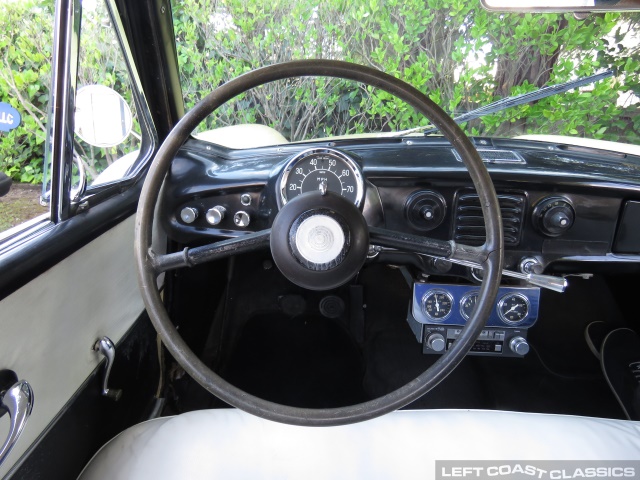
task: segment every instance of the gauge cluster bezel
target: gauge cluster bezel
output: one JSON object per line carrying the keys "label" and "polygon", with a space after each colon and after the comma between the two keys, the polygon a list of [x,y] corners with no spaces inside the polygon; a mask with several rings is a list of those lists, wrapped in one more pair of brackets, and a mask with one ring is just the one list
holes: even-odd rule
{"label": "gauge cluster bezel", "polygon": [[465,312],[464,307],[465,302],[470,298],[474,296],[478,297],[479,293],[479,290],[471,290],[462,296],[459,302],[459,306],[460,314],[465,320],[469,320],[470,316]]}
{"label": "gauge cluster bezel", "polygon": [[[531,309],[531,304],[527,296],[521,293],[515,292],[511,292],[502,296],[499,300],[496,307],[499,316],[502,321],[511,326],[518,326],[527,320]],[[526,305],[527,312],[521,320],[514,321],[507,319],[502,309],[504,305],[507,300],[514,297],[521,298]]]}
{"label": "gauge cluster bezel", "polygon": [[[291,172],[304,161],[310,157],[324,155],[335,158],[345,164],[353,174],[353,177],[355,182],[356,192],[354,204],[361,209],[365,196],[365,185],[364,178],[361,167],[352,157],[341,151],[331,148],[311,148],[302,151],[293,156],[285,165],[277,183],[278,193],[277,191],[278,208],[282,208],[288,201],[287,194]],[[334,192],[340,194],[342,192]]]}

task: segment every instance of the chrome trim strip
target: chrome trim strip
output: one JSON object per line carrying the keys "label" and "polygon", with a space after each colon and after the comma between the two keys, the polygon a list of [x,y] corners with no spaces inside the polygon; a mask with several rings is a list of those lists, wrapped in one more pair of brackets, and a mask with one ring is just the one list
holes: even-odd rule
{"label": "chrome trim strip", "polygon": [[[500,149],[484,148],[477,148],[478,153],[484,162],[490,164],[526,164],[525,160],[520,153],[513,150]],[[506,158],[502,159],[492,159],[486,158],[486,154],[499,154],[502,153],[514,157],[514,159],[510,159]],[[452,153],[453,153],[457,161],[462,162],[462,159],[456,149],[452,149]]]}
{"label": "chrome trim strip", "polygon": [[[73,117],[78,64],[80,24],[82,7],[80,0],[58,0],[56,9],[51,92],[52,98],[49,105],[48,140],[45,152],[45,165],[51,165],[51,216],[53,222],[58,223],[70,216],[70,193],[72,182],[72,169],[68,167],[73,156]],[[43,185],[43,193],[48,189]]]}

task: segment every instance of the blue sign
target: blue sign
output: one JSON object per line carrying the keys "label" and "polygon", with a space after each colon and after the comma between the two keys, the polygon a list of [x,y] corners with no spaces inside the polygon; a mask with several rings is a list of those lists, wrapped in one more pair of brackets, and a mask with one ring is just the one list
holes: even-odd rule
{"label": "blue sign", "polygon": [[14,108],[10,105],[4,102],[0,102],[0,131],[7,132],[14,129],[20,125],[21,121],[21,116],[19,112]]}

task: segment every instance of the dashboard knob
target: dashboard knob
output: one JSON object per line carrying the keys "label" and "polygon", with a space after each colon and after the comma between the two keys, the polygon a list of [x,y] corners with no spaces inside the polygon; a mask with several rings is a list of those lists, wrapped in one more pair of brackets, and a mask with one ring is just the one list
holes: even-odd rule
{"label": "dashboard knob", "polygon": [[520,261],[519,268],[522,273],[527,274],[536,274],[538,275],[543,273],[543,266],[537,258],[533,257],[525,257]]}
{"label": "dashboard knob", "polygon": [[184,223],[190,224],[194,222],[198,216],[198,211],[196,208],[192,207],[186,207],[182,209],[180,213],[180,217]]}
{"label": "dashboard knob", "polygon": [[540,231],[547,236],[555,237],[563,234],[573,226],[575,219],[575,212],[568,200],[562,197],[550,197],[540,202],[534,210],[534,222]]}
{"label": "dashboard knob", "polygon": [[240,200],[241,204],[244,206],[248,206],[251,204],[252,198],[250,194],[246,193],[245,193],[241,195]]}
{"label": "dashboard knob", "polygon": [[445,339],[443,335],[439,333],[431,333],[427,339],[427,347],[436,352],[440,352],[444,351],[446,344]]}
{"label": "dashboard knob", "polygon": [[243,227],[243,228],[248,226],[250,222],[250,218],[249,214],[243,211],[239,211],[235,213],[234,218],[234,224],[239,227]]}
{"label": "dashboard knob", "polygon": [[212,225],[216,225],[220,223],[225,217],[226,209],[222,206],[214,206],[213,208],[209,209],[206,213],[205,217],[208,223]]}
{"label": "dashboard knob", "polygon": [[435,215],[434,209],[430,207],[423,207],[420,212],[422,216],[426,221],[430,221],[434,219]]}
{"label": "dashboard knob", "polygon": [[509,344],[510,348],[512,352],[518,355],[524,356],[528,353],[530,348],[528,342],[522,337],[518,336],[513,338],[512,338]]}
{"label": "dashboard knob", "polygon": [[435,229],[444,221],[446,214],[446,203],[444,198],[437,192],[425,190],[421,190],[412,193],[407,199],[405,203],[405,216],[413,228],[420,230],[427,231]]}

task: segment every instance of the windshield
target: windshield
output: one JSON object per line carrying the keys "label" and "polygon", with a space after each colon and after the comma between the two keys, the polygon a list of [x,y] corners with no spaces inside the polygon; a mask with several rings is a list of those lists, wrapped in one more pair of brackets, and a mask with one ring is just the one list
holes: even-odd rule
{"label": "windshield", "polygon": [[[480,2],[425,0],[355,2],[344,0],[247,1],[188,0],[174,5],[174,23],[185,108],[189,109],[215,87],[243,73],[265,65],[301,58],[322,58],[337,59],[372,66],[416,86],[454,118],[503,98],[612,70],[613,75],[562,93],[462,122],[465,133],[477,136],[516,137],[526,135],[563,135],[587,141],[598,140],[640,145],[640,33],[640,14],[594,14],[580,20],[571,14],[502,14],[483,11]],[[317,78],[288,80],[257,88],[223,107],[198,128],[200,132],[235,124],[262,124],[277,130],[288,141],[303,141],[309,139],[362,133],[395,132],[428,125],[428,121],[409,107],[386,93],[346,81]]]}

